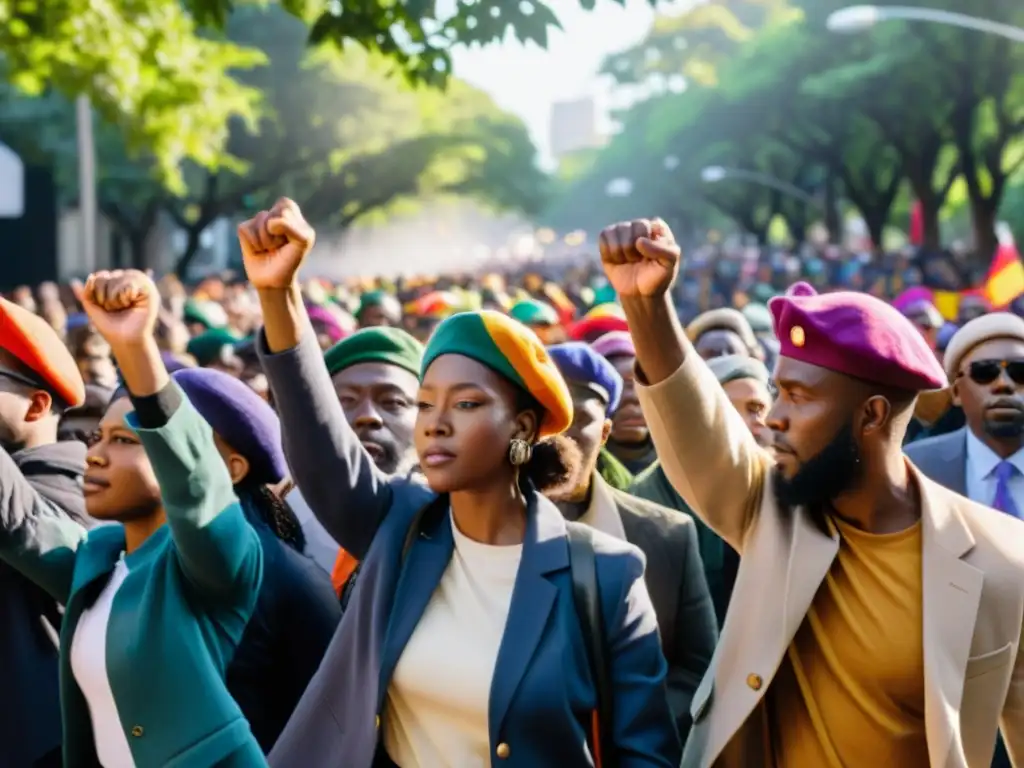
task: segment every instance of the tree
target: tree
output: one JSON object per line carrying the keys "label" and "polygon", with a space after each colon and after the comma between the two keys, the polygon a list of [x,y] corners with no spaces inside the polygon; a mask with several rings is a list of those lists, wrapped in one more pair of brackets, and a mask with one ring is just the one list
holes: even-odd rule
{"label": "tree", "polygon": [[[185,271],[198,251],[201,234],[215,219],[267,206],[284,193],[296,199],[315,223],[344,229],[365,214],[408,196],[463,192],[502,206],[525,208],[537,204],[543,179],[536,167],[535,150],[521,122],[500,112],[486,95],[455,80],[444,91],[428,86],[409,87],[391,77],[381,57],[354,48],[342,54],[328,48],[306,54],[304,25],[273,8],[236,10],[228,23],[228,33],[237,43],[263,50],[270,65],[241,75],[245,83],[263,92],[267,110],[254,133],[238,122],[233,127],[227,150],[245,163],[245,171],[188,169],[189,194],[168,202],[168,209],[189,238],[178,269]],[[495,172],[517,167],[519,171],[504,182]],[[512,179],[520,182],[518,187],[507,186]]]}
{"label": "tree", "polygon": [[[235,76],[264,62],[258,51],[224,41],[222,34],[232,17],[251,11],[251,4],[224,0],[0,0],[0,59],[5,64],[2,75],[27,95],[39,95],[52,90],[70,99],[86,94],[103,121],[123,131],[130,154],[150,157],[162,182],[179,194],[185,187],[180,168],[185,159],[209,170],[241,170],[236,158],[225,150],[231,124],[240,120],[252,124],[259,116],[258,94]],[[390,62],[411,81],[445,85],[451,76],[450,48],[455,44],[480,45],[502,40],[510,31],[522,40],[546,46],[548,30],[559,23],[549,7],[539,0],[509,3],[502,0],[460,0],[453,15],[440,16],[433,0],[359,0],[343,3],[324,0],[281,0],[280,6],[302,22],[311,24],[305,36],[313,46],[331,42],[344,49],[349,41]],[[579,0],[584,7],[593,8],[595,0]]]}
{"label": "tree", "polygon": [[197,34],[193,17],[174,0],[118,0],[100,3],[89,0],[0,0],[0,59],[3,63],[1,75],[27,95],[41,95],[52,90],[70,99],[85,93],[102,119],[121,130],[131,151],[151,154],[162,181],[181,190],[180,163],[187,158],[210,168],[231,163],[223,151],[229,119],[252,120],[256,114],[258,94],[232,78],[229,72],[246,70],[263,62],[258,52]]}
{"label": "tree", "polygon": [[[388,59],[413,82],[424,82],[438,85],[446,83],[451,75],[451,50],[454,45],[484,45],[502,40],[510,33],[523,42],[532,42],[546,48],[549,29],[559,26],[558,19],[547,3],[537,0],[510,2],[506,0],[458,0],[453,13],[442,15],[435,0],[355,0],[348,2],[326,2],[322,0],[282,0],[281,5],[300,19],[311,21],[310,40],[313,44],[332,42],[343,49],[350,42]],[[186,0],[186,5],[201,23],[223,29],[235,10],[233,0]],[[578,0],[587,11],[595,6],[596,0]]]}
{"label": "tree", "polygon": [[695,84],[708,86],[717,83],[719,67],[763,26],[786,17],[789,12],[785,0],[717,0],[713,2],[697,3],[681,14],[657,17],[645,38],[636,45],[608,57],[601,68],[603,72],[612,76],[622,85],[641,85],[652,81],[656,83],[680,76]]}

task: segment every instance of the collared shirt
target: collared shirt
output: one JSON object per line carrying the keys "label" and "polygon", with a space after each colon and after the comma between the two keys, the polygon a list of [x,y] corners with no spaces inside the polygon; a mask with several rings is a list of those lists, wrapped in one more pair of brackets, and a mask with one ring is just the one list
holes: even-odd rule
{"label": "collared shirt", "polygon": [[[991,506],[996,492],[996,483],[995,470],[1001,461],[1000,457],[987,446],[968,429],[967,433],[966,460],[966,488],[968,497],[976,502]],[[1010,494],[1018,510],[1024,513],[1024,447],[1007,459],[1019,470],[1009,481]]]}
{"label": "collared shirt", "polygon": [[590,503],[585,513],[577,521],[586,524],[595,529],[624,541],[627,540],[619,511],[611,492],[610,485],[595,471],[592,478]]}

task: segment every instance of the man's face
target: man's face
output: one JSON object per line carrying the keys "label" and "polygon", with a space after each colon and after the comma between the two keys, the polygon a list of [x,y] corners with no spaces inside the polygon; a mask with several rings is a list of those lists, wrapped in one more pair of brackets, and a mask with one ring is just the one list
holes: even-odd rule
{"label": "man's face", "polygon": [[0,446],[12,452],[19,450],[27,442],[34,425],[43,414],[48,414],[50,398],[28,379],[4,354],[0,354]]}
{"label": "man's face", "polygon": [[581,452],[580,471],[581,475],[577,480],[577,486],[586,483],[596,464],[599,453],[611,433],[612,423],[607,416],[607,404],[603,398],[592,389],[581,383],[569,382],[574,411],[573,421],[565,435],[575,441]]}
{"label": "man's face", "polygon": [[862,468],[861,453],[854,427],[848,383],[844,377],[819,367],[780,356],[775,375],[778,395],[765,420],[772,433],[772,448],[776,458],[775,475],[775,492],[780,503],[787,506],[821,505],[849,490],[859,481]]}
{"label": "man's face", "polygon": [[1024,435],[1024,340],[1010,339],[994,339],[972,349],[960,364],[953,385],[954,402],[962,407],[969,427],[979,439],[1018,440]]}
{"label": "man's face", "polygon": [[417,378],[410,372],[390,364],[368,362],[353,365],[338,372],[332,378],[337,395],[350,425],[377,466],[383,471],[391,474],[409,469],[415,464],[416,458],[413,440],[417,410],[416,406]]}
{"label": "man's face", "polygon": [[750,352],[739,335],[732,331],[716,329],[703,333],[697,340],[695,347],[699,355],[705,360],[732,355],[750,356]]}
{"label": "man's face", "polygon": [[735,409],[740,413],[758,444],[764,447],[770,447],[772,443],[772,433],[766,424],[766,417],[772,403],[771,396],[766,386],[756,379],[748,378],[741,378],[726,383],[723,388]]}
{"label": "man's face", "polygon": [[609,360],[622,377],[624,385],[622,397],[612,419],[612,439],[619,443],[628,445],[641,443],[648,439],[649,431],[636,394],[634,370],[635,356],[615,356]]}
{"label": "man's face", "polygon": [[360,327],[372,327],[391,326],[397,324],[397,319],[390,314],[384,306],[380,305],[371,305],[364,308],[361,312],[358,320]]}

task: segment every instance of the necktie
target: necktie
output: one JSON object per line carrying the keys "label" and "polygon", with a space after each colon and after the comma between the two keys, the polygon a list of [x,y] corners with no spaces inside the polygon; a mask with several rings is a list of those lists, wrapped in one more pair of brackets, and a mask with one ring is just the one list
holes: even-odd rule
{"label": "necktie", "polygon": [[1001,461],[997,466],[994,472],[996,480],[996,491],[991,505],[996,509],[1017,518],[1021,516],[1010,492],[1010,479],[1019,473],[1017,467],[1009,461]]}

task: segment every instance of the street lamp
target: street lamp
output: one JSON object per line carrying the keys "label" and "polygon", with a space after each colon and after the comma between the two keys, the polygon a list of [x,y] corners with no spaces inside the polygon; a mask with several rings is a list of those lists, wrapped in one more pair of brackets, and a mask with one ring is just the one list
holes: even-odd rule
{"label": "street lamp", "polygon": [[714,184],[729,179],[736,179],[746,181],[775,189],[785,194],[802,200],[806,203],[817,206],[818,202],[814,197],[798,187],[766,174],[748,170],[735,168],[728,168],[721,166],[708,166],[701,170],[701,178],[704,183]]}
{"label": "street lamp", "polygon": [[858,5],[844,8],[830,14],[826,22],[827,29],[833,32],[849,33],[866,31],[881,22],[894,20],[921,21],[943,24],[1000,36],[1024,44],[1024,29],[1007,24],[954,12],[919,7]]}

